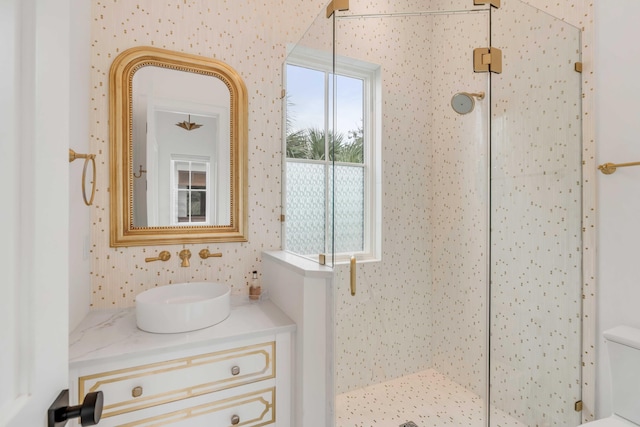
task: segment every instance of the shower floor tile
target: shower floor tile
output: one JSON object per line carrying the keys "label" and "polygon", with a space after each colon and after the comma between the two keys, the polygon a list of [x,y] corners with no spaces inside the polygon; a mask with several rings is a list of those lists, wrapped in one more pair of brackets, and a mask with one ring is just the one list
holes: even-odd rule
{"label": "shower floor tile", "polygon": [[[371,427],[376,426],[393,427],[409,421],[415,422],[418,427],[464,426],[477,427],[484,427],[484,403],[480,397],[455,383],[433,369],[429,369],[421,372],[339,395],[336,399],[336,427]],[[492,427],[525,427],[527,426],[500,411],[494,410],[491,416]]]}

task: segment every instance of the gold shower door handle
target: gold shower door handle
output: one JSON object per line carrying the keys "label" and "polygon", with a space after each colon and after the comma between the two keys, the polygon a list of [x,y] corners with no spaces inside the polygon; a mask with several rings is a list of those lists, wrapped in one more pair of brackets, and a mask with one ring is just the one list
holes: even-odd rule
{"label": "gold shower door handle", "polygon": [[356,260],[355,256],[352,256],[350,260],[350,285],[351,295],[355,297],[356,291]]}

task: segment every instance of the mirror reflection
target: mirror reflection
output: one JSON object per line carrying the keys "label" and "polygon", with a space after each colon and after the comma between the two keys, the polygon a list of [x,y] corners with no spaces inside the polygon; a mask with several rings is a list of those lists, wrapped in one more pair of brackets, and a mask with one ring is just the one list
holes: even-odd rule
{"label": "mirror reflection", "polygon": [[213,77],[153,66],[141,67],[134,75],[132,87],[132,106],[133,200],[133,227],[181,226],[196,225],[230,225],[231,204],[229,115],[230,93],[223,81]]}

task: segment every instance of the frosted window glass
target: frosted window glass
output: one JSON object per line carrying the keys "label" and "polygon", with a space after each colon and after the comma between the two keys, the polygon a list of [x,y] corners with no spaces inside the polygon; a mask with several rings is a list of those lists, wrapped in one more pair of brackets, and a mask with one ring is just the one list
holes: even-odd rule
{"label": "frosted window glass", "polygon": [[335,225],[335,244],[337,253],[347,253],[360,252],[364,250],[364,168],[355,166],[335,166],[335,213],[334,217]]}
{"label": "frosted window glass", "polygon": [[325,166],[321,164],[287,162],[286,174],[287,178],[286,190],[287,210],[287,215],[285,223],[286,235],[286,248],[295,253],[306,255],[313,255],[325,252],[325,226],[326,222],[325,211]]}

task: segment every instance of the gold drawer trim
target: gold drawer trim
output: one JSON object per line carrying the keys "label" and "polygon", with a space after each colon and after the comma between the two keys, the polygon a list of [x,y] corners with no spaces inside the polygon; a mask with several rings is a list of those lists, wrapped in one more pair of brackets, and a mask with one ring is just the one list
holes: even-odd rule
{"label": "gold drawer trim", "polygon": [[[168,413],[120,425],[119,427],[137,427],[146,425],[150,427],[163,426],[198,416],[219,411],[254,402],[259,402],[263,404],[265,408],[258,418],[240,422],[237,426],[244,426],[259,427],[274,423],[276,418],[275,409],[275,387],[270,388],[205,404],[199,405]],[[272,393],[270,402],[264,399],[261,395],[268,392]],[[269,420],[265,418],[271,409],[271,416]]]}
{"label": "gold drawer trim", "polygon": [[[126,400],[104,406],[102,418],[106,418],[146,408],[247,384],[276,377],[275,359],[275,341],[264,343],[167,361],[155,363],[83,376],[78,378],[78,402],[82,401],[86,393],[99,390],[102,385],[168,372],[221,362],[227,360],[259,354],[264,355],[265,363],[264,368],[260,371],[242,375],[232,376],[221,380],[198,384],[193,386],[161,393]],[[99,380],[88,389],[86,383],[95,379]],[[263,374],[271,368],[271,374],[266,376]]]}

